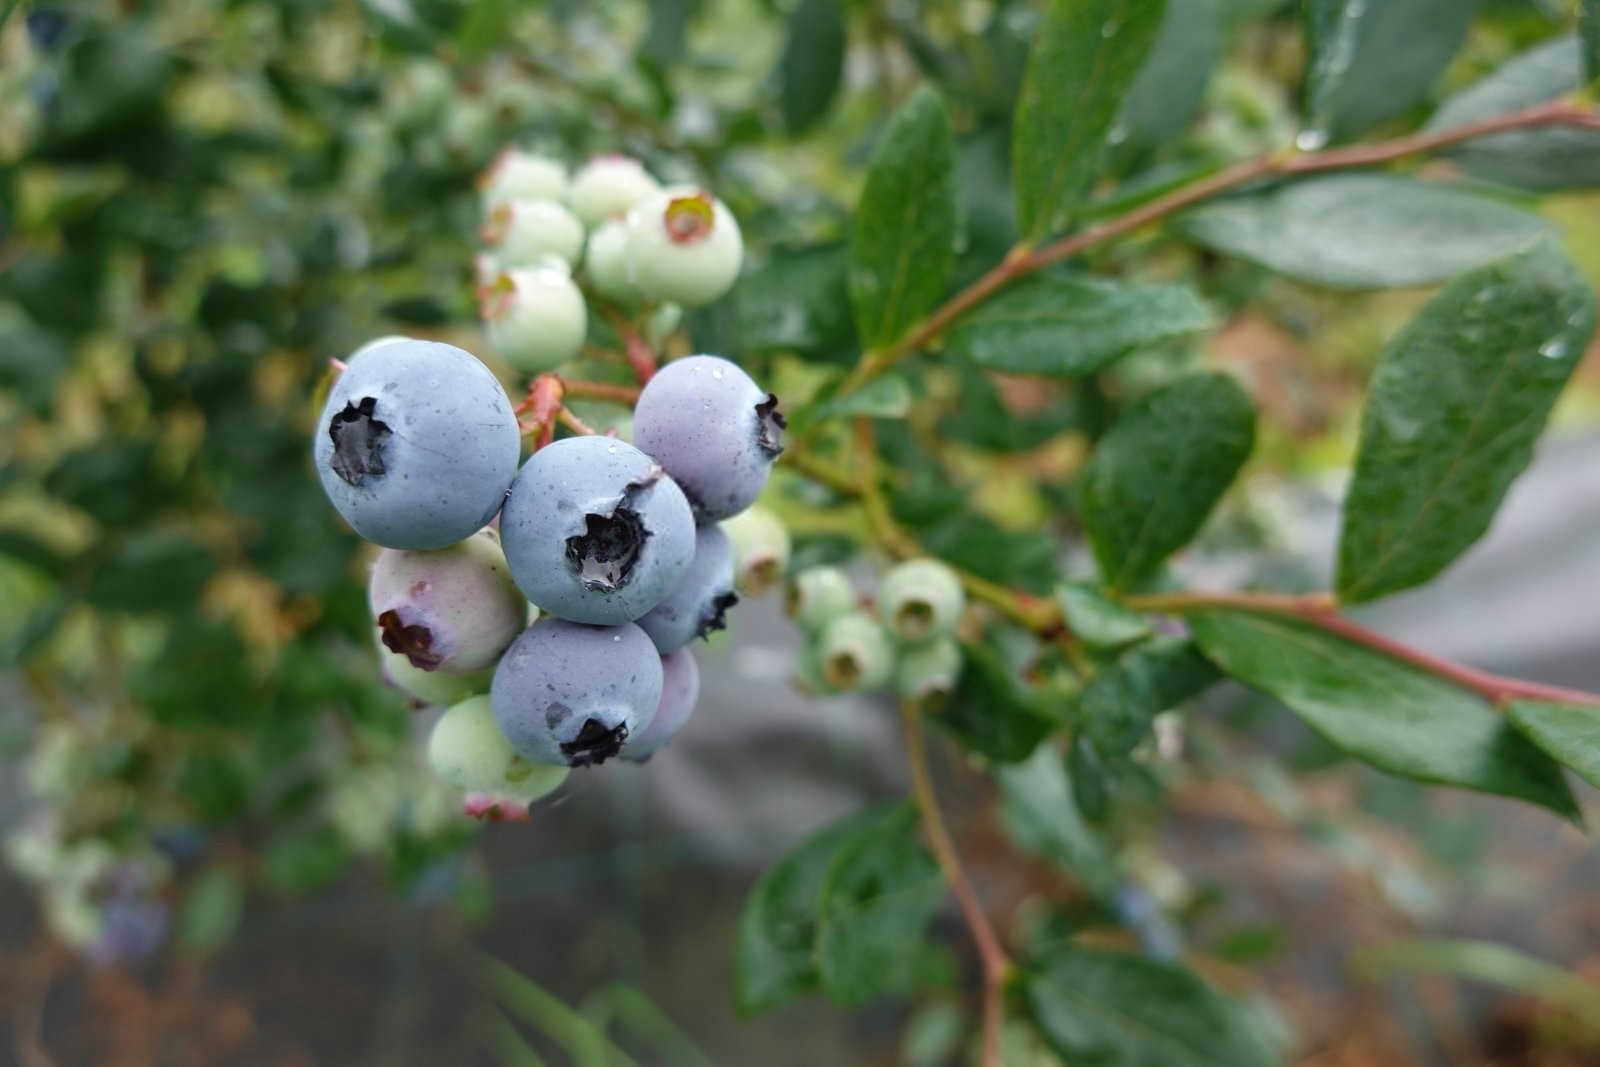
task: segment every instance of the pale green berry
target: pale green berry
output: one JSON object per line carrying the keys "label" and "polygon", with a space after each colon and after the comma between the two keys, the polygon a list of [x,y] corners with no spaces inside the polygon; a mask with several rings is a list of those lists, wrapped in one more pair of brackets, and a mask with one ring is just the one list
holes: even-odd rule
{"label": "pale green berry", "polygon": [[900,563],[884,575],[876,596],[878,616],[900,641],[911,644],[952,632],[965,606],[964,594],[957,575],[949,566],[935,559],[923,558]]}
{"label": "pale green berry", "polygon": [[789,533],[780,519],[773,512],[758,506],[752,506],[720,523],[733,546],[736,589],[747,598],[761,596],[780,582],[787,567],[792,545]]}
{"label": "pale green berry", "polygon": [[380,633],[376,641],[383,675],[387,680],[419,703],[430,706],[449,706],[475,695],[487,693],[492,680],[493,666],[466,675],[427,670],[414,666],[405,654],[392,651],[383,646]]}
{"label": "pale green berry", "polygon": [[427,749],[429,767],[440,780],[468,794],[486,794],[489,799],[510,801],[523,807],[557,789],[567,777],[568,767],[532,763],[516,754],[496,722],[488,696],[475,696],[450,707],[436,722],[430,734]]}
{"label": "pale green berry", "polygon": [[683,310],[681,306],[670,302],[663,302],[652,311],[647,318],[644,329],[646,340],[655,348],[662,348],[667,340],[682,322]]}
{"label": "pale green berry", "polygon": [[940,637],[921,645],[901,650],[895,670],[895,687],[898,695],[923,707],[933,707],[941,703],[953,692],[961,671],[963,659],[960,644],[950,637]]}
{"label": "pale green berry", "polygon": [[444,150],[451,160],[460,165],[475,165],[488,155],[493,146],[495,122],[493,112],[487,103],[475,99],[459,100],[451,106],[446,115],[442,136]]}
{"label": "pale green berry", "polygon": [[423,125],[440,117],[449,103],[452,89],[450,72],[444,65],[433,59],[414,59],[406,64],[390,82],[390,90],[385,100],[385,106],[394,125],[399,126]]}
{"label": "pale green berry", "polygon": [[823,681],[833,690],[846,691],[876,688],[889,681],[895,664],[895,653],[887,632],[869,613],[857,611],[836,618],[822,630],[817,646],[818,670]]}
{"label": "pale green berry", "polygon": [[835,619],[856,610],[858,602],[857,594],[848,576],[839,568],[831,566],[812,566],[798,573],[789,584],[786,597],[786,610],[798,625],[808,632],[818,632]]}
{"label": "pale green berry", "polygon": [[696,187],[677,186],[643,198],[628,213],[628,259],[634,282],[646,298],[668,300],[690,307],[701,306],[719,298],[730,289],[738,275],[742,259],[742,238],[735,218],[722,202]]}
{"label": "pale green berry", "polygon": [[491,212],[498,204],[515,199],[536,199],[565,200],[568,190],[566,166],[558,161],[512,148],[508,148],[500,153],[478,180],[486,210]]}
{"label": "pale green berry", "polygon": [[504,270],[532,266],[547,256],[556,256],[571,266],[577,263],[583,251],[585,230],[577,217],[559,203],[548,199],[513,199],[496,204],[481,231],[481,238]]}
{"label": "pale green berry", "polygon": [[632,281],[628,258],[628,233],[626,223],[612,218],[603,222],[589,234],[584,260],[586,272],[595,289],[603,296],[620,304],[629,305],[641,302],[643,297]]}
{"label": "pale green berry", "polygon": [[558,261],[530,269],[514,269],[502,275],[484,296],[483,307],[490,343],[500,357],[520,372],[534,374],[552,370],[577,355],[587,334],[587,308],[578,288]]}
{"label": "pale green berry", "polygon": [[570,184],[568,203],[587,226],[594,227],[606,220],[623,215],[644,197],[659,191],[659,184],[636,159],[620,155],[610,155],[595,158],[575,173]]}

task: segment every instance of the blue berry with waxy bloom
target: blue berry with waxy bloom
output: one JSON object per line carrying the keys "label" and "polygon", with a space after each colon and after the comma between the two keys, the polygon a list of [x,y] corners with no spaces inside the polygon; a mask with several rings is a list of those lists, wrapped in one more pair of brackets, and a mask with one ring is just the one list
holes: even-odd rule
{"label": "blue berry with waxy bloom", "polygon": [[490,667],[526,624],[528,604],[512,580],[495,530],[486,527],[455,545],[433,551],[384,549],[375,561],[369,582],[369,603],[386,649],[405,655],[411,665],[422,670],[467,673]]}
{"label": "blue berry with waxy bloom", "polygon": [[389,548],[436,549],[460,541],[486,525],[495,515],[515,474],[521,446],[519,426],[503,387],[479,360],[459,348],[438,342],[406,340],[370,348],[352,360],[333,383],[319,419],[314,444],[314,460],[322,486],[336,510],[364,538]]}
{"label": "blue berry with waxy bloom", "polygon": [[734,565],[728,537],[716,525],[698,529],[694,558],[683,579],[661,602],[637,621],[664,655],[681,648],[697,637],[706,639],[713,631],[725,629],[726,613],[739,599],[734,587]]}
{"label": "blue berry with waxy bloom", "polygon": [[609,627],[590,626],[558,620],[543,621],[529,628],[510,646],[497,667],[490,692],[496,722],[516,753],[534,762],[572,766],[597,765],[620,753],[627,740],[647,730],[661,702],[663,679],[661,659],[649,637],[632,623]]}
{"label": "blue berry with waxy bloom", "polygon": [[661,700],[656,715],[647,728],[625,745],[622,754],[626,758],[642,764],[659,751],[682,729],[692,715],[698,699],[700,682],[697,664],[688,648],[681,648],[662,657],[663,685]]}
{"label": "blue berry with waxy bloom", "polygon": [[922,558],[898,564],[885,574],[877,590],[876,605],[880,619],[900,641],[910,643],[921,642],[953,631],[965,606],[965,597],[958,576],[949,566],[936,559]]}
{"label": "blue berry with waxy bloom", "polygon": [[614,626],[640,618],[657,605],[683,580],[695,555],[695,528],[690,507],[681,490],[651,458],[627,443],[603,436],[565,437],[534,453],[517,476],[503,510],[500,527],[502,545],[514,579],[526,597],[547,613],[569,621]]}
{"label": "blue berry with waxy bloom", "polygon": [[716,356],[698,355],[676,360],[659,369],[641,392],[634,413],[634,443],[663,466],[688,496],[700,522],[716,522],[744,510],[760,495],[782,446],[782,431],[787,426],[774,395],[763,390],[736,364]]}

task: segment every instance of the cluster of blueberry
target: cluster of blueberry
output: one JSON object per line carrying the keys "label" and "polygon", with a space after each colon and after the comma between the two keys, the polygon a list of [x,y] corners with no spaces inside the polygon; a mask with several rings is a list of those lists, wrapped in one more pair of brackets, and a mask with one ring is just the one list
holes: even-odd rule
{"label": "cluster of blueberry", "polygon": [[788,584],[786,610],[808,637],[801,661],[801,682],[818,693],[834,693],[871,689],[891,684],[899,697],[925,707],[936,706],[953,692],[964,660],[955,633],[966,603],[958,575],[947,565],[930,557],[899,563],[883,575],[868,611],[848,576],[836,566],[814,566],[798,572]]}
{"label": "cluster of blueberry", "polygon": [[558,161],[508,148],[481,178],[487,220],[481,233],[486,247],[477,260],[478,295],[491,346],[509,365],[528,374],[549,371],[577,355],[588,333],[588,306],[573,273],[580,270],[591,291],[620,308],[654,307],[653,322],[659,333],[670,333],[683,309],[709,303],[726,293],[739,273],[743,243],[736,220],[721,201],[695,186],[661,186],[637,160],[622,156],[597,157],[572,175]]}
{"label": "cluster of blueberry", "polygon": [[429,761],[443,779],[467,793],[469,813],[509,816],[559,785],[570,768],[600,763],[614,756],[644,761],[670,739],[694,710],[699,677],[687,643],[723,626],[725,612],[736,602],[734,553],[719,523],[745,510],[761,492],[781,447],[784,422],[776,401],[735,364],[713,356],[691,356],[667,364],[643,387],[634,411],[634,445],[604,436],[568,436],[538,449],[520,468],[521,428],[506,391],[477,358],[448,344],[399,338],[374,343],[353,355],[331,387],[317,430],[314,455],[322,485],[335,508],[358,533],[383,547],[372,569],[369,596],[387,671],[395,682],[426,703],[450,705],[429,738]]}

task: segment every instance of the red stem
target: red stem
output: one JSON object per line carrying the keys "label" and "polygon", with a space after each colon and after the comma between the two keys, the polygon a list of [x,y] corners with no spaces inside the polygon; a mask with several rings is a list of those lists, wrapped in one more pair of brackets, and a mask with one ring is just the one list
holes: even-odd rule
{"label": "red stem", "polygon": [[1176,594],[1123,597],[1123,604],[1137,610],[1179,615],[1210,608],[1230,608],[1263,614],[1295,617],[1359,645],[1368,647],[1472,691],[1494,704],[1519,699],[1600,706],[1600,695],[1496,675],[1438,657],[1406,645],[1341,616],[1332,608],[1332,598],[1322,595],[1305,597],[1243,593],[1227,594],[1183,593]]}

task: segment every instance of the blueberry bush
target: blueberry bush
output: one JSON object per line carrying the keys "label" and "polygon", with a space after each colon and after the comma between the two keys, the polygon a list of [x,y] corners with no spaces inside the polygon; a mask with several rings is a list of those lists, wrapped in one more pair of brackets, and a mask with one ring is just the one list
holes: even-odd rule
{"label": "blueberry bush", "polygon": [[[1183,739],[1201,696],[1233,681],[1304,722],[1325,755],[1430,786],[1489,794],[1582,826],[1577,778],[1600,787],[1600,695],[1490,673],[1401,643],[1361,622],[1362,605],[1431,582],[1483,537],[1595,340],[1600,259],[1600,3],[1595,0],[1094,0],[513,3],[502,1],[42,4],[0,6],[0,629],[8,746],[24,761],[32,814],[7,836],[7,862],[36,888],[59,938],[105,962],[224,944],[250,890],[290,893],[333,881],[359,856],[410,888],[492,822],[561,817],[560,789],[631,772],[694,728],[703,638],[737,641],[740,599],[778,596],[793,624],[793,685],[818,701],[863,693],[899,719],[910,790],[801,839],[750,888],[732,948],[736,1006],[751,1016],[816,993],[849,1008],[886,998],[925,1003],[906,1039],[914,1063],[1268,1066],[1305,1051],[1249,982],[1193,951],[1136,870],[1193,754]],[[930,738],[982,773],[1012,862],[1073,886],[1027,916],[996,915],[943,817]],[[1254,480],[1310,476],[1330,455],[1349,468],[1327,579],[1284,564],[1251,504]],[[1557,969],[1445,943],[1413,946],[1421,964],[1534,987],[1571,1017],[1571,1047],[1600,1053],[1594,987]],[[1225,357],[1234,323],[1319,336],[1333,363],[1294,376]],[[510,1006],[534,994],[492,963],[484,979]],[[538,1062],[507,1023],[491,1042],[509,1062]],[[1221,578],[1194,563],[1221,548],[1246,561]]]}

